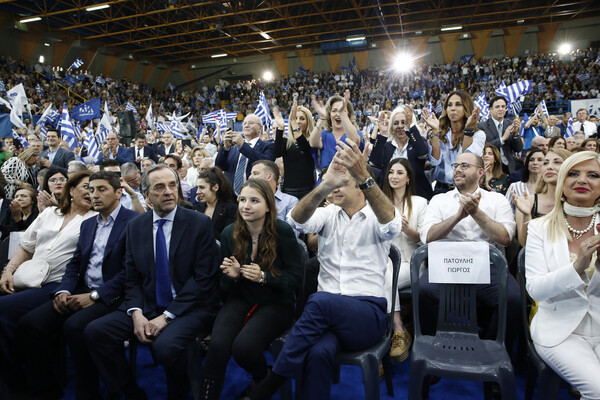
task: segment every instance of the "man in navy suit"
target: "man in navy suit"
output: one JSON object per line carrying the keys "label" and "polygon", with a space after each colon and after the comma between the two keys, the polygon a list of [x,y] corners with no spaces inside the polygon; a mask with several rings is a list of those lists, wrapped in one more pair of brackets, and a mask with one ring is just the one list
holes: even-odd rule
{"label": "man in navy suit", "polygon": [[145,157],[152,159],[156,164],[158,161],[160,156],[156,149],[152,146],[148,146],[145,134],[141,132],[138,132],[135,137],[135,146],[133,149],[136,164],[141,171],[141,162]]}
{"label": "man in navy suit", "polygon": [[167,156],[165,155],[170,154],[175,152],[175,144],[174,140],[173,135],[171,132],[163,132],[162,137],[164,144],[157,147],[158,152],[160,156]]}
{"label": "man in navy suit", "polygon": [[49,128],[47,132],[46,140],[48,144],[48,149],[40,152],[39,155],[40,163],[43,168],[48,168],[51,166],[68,169],[68,163],[76,158],[73,153],[60,147],[61,139],[58,131],[54,128]]}
{"label": "man in navy suit", "polygon": [[90,352],[102,377],[110,396],[117,397],[123,393],[127,399],[144,399],[148,397],[131,376],[122,345],[123,341],[134,337],[142,343],[151,345],[155,360],[164,367],[167,378],[168,399],[186,399],[190,388],[187,372],[187,346],[196,336],[209,334],[219,301],[219,259],[210,219],[204,215],[178,206],[178,178],[175,172],[162,163],[147,168],[142,177],[142,190],[154,208],[131,221],[127,228],[126,273],[126,292],[125,299],[119,310],[95,321],[86,328],[85,334]]}
{"label": "man in navy suit", "polygon": [[117,309],[123,298],[125,277],[125,235],[127,222],[138,214],[121,206],[119,201],[122,191],[119,178],[115,174],[101,171],[90,176],[89,184],[93,208],[99,212],[97,218],[90,218],[82,223],[77,247],[53,299],[25,315],[18,324],[18,334],[19,346],[27,375],[28,387],[37,389],[41,395],[62,394],[60,383],[60,371],[55,370],[59,337],[62,328],[75,366],[76,399],[99,399],[98,374],[89,355],[83,334],[84,330],[88,323],[104,315]]}
{"label": "man in navy suit", "polygon": [[112,133],[107,134],[106,140],[108,145],[106,149],[102,152],[100,154],[99,158],[96,162],[97,165],[100,165],[104,159],[114,159],[118,161],[120,165],[121,165],[127,162],[134,162],[135,160],[133,154],[132,149],[119,145],[119,139],[115,133],[111,132]]}
{"label": "man in navy suit", "polygon": [[254,162],[263,159],[274,161],[272,142],[266,142],[259,139],[262,129],[262,123],[260,118],[254,114],[250,114],[244,119],[243,126],[243,135],[239,132],[227,131],[224,135],[223,145],[219,151],[215,161],[215,165],[221,168],[232,185],[236,194],[239,194],[239,190],[250,174]]}
{"label": "man in navy suit", "polygon": [[486,135],[486,141],[494,145],[500,150],[504,173],[511,173],[515,171],[515,159],[513,153],[522,151],[523,147],[523,141],[519,135],[521,123],[518,117],[513,121],[505,117],[507,110],[507,100],[502,96],[496,96],[490,100],[490,118],[478,124],[478,129],[483,130]]}

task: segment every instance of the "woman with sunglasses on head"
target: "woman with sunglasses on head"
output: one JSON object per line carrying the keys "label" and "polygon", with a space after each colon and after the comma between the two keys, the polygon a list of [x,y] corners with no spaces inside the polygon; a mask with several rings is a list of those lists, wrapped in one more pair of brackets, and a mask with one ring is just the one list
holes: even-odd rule
{"label": "woman with sunglasses on head", "polygon": [[451,165],[456,162],[458,155],[465,152],[471,152],[481,157],[486,139],[485,133],[477,128],[479,109],[474,107],[473,101],[469,94],[463,90],[455,90],[448,95],[444,101],[443,110],[439,120],[424,107],[422,111],[424,120],[432,130],[429,136],[430,142],[429,146],[430,150],[429,162],[435,167],[434,176],[436,183],[434,194],[444,193],[454,188],[453,169]]}
{"label": "woman with sunglasses on head", "polygon": [[310,145],[308,141],[310,134],[314,128],[314,122],[311,112],[306,107],[298,106],[296,100],[294,100],[290,114],[289,123],[290,131],[287,138],[283,136],[284,122],[280,110],[274,107],[273,112],[275,119],[276,130],[273,154],[275,158],[282,157],[283,160],[284,170],[288,172],[283,182],[281,190],[285,193],[292,195],[300,199],[314,188],[315,182],[314,172],[315,166]]}
{"label": "woman with sunglasses on head", "polygon": [[[285,222],[278,219],[273,192],[267,182],[261,179],[252,179],[245,182],[240,189],[238,212],[236,222],[228,226],[221,234],[222,278],[222,290],[225,296],[224,304],[217,316],[211,336],[211,340],[202,372],[202,386],[199,398],[205,400],[219,399],[224,381],[228,360],[232,354],[238,365],[252,375],[253,383],[264,378],[267,373],[267,364],[262,352],[292,324],[294,312],[294,291],[301,281],[303,270],[301,249],[291,227]],[[252,384],[242,395],[250,390]]]}
{"label": "woman with sunglasses on head", "polygon": [[[432,188],[425,174],[425,164],[429,149],[426,141],[421,135],[417,127],[411,126],[413,119],[413,109],[409,106],[403,106],[393,110],[390,117],[390,122],[388,126],[387,137],[382,135],[377,135],[377,140],[370,156],[369,161],[377,168],[383,171],[392,159],[401,158],[405,158],[409,160],[415,177],[413,181],[413,185],[416,195],[423,197],[429,200],[433,194]],[[384,173],[378,181],[382,182],[387,178]]]}

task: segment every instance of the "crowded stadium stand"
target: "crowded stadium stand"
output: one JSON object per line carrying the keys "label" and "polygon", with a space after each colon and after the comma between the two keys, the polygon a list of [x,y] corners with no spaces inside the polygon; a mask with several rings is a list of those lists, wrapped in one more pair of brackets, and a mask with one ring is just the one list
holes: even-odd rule
{"label": "crowded stadium stand", "polygon": [[598,1],[452,1],[318,0],[300,1],[88,0],[0,1],[0,387],[0,399],[377,399],[382,398],[485,399],[600,399],[600,275],[594,271],[600,266],[600,11]]}

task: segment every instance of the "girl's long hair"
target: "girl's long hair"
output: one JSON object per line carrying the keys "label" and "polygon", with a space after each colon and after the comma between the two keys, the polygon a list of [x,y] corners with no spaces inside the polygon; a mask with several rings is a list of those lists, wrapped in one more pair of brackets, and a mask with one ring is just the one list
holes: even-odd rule
{"label": "girl's long hair", "polygon": [[[464,115],[462,121],[463,129],[469,117],[472,113],[474,109],[474,103],[470,95],[466,91],[462,90],[455,90],[448,95],[444,101],[442,113],[439,119],[440,133],[440,139],[446,144],[446,133],[451,126],[451,122],[447,114],[447,109],[449,100],[453,95],[457,95],[460,97],[461,101],[464,111]],[[461,140],[458,140],[453,146],[452,150],[456,150],[460,146]]]}
{"label": "girl's long hair", "polygon": [[387,166],[384,174],[384,178],[382,190],[388,199],[394,204],[395,202],[395,191],[390,187],[389,180],[389,174],[393,165],[400,164],[405,168],[408,180],[405,189],[403,198],[399,199],[406,209],[407,218],[410,218],[412,210],[412,205],[411,196],[415,195],[414,174],[410,162],[405,158],[396,158],[391,160]]}
{"label": "girl's long hair", "polygon": [[[257,249],[258,260],[254,260],[260,265],[262,270],[269,272],[274,276],[280,275],[280,271],[275,267],[274,263],[277,256],[278,233],[276,225],[277,221],[277,212],[274,195],[267,181],[260,179],[247,180],[242,186],[240,191],[246,187],[250,187],[258,191],[265,201],[269,211],[266,213],[262,232],[259,237]],[[247,225],[245,221],[242,217],[238,209],[233,235],[233,239],[235,244],[234,255],[237,260],[243,265],[246,261],[249,247],[252,239]]]}
{"label": "girl's long hair", "polygon": [[[308,140],[310,134],[314,128],[314,120],[312,115],[309,109],[303,106],[299,105],[297,108],[297,113],[302,113],[305,117],[307,121],[307,126],[304,132],[301,134]],[[291,123],[290,125],[290,130],[288,133],[286,148],[290,148],[292,146],[296,143],[296,139],[294,136],[294,132],[291,132]]]}

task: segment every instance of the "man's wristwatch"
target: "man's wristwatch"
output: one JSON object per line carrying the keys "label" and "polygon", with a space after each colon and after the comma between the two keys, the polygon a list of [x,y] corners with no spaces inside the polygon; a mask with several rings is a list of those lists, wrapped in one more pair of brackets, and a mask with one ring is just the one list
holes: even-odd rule
{"label": "man's wristwatch", "polygon": [[369,189],[375,185],[375,181],[372,177],[368,177],[364,182],[358,185],[359,189],[364,190],[365,190]]}
{"label": "man's wristwatch", "polygon": [[167,324],[167,325],[171,323],[173,320],[174,319],[170,317],[165,314],[163,314],[165,319],[165,321]]}
{"label": "man's wristwatch", "polygon": [[100,300],[100,296],[97,290],[92,290],[94,291],[90,292],[90,299],[95,302],[98,302],[96,301]]}
{"label": "man's wristwatch", "polygon": [[470,137],[474,136],[475,130],[472,128],[466,128],[463,130],[463,134],[466,136]]}

